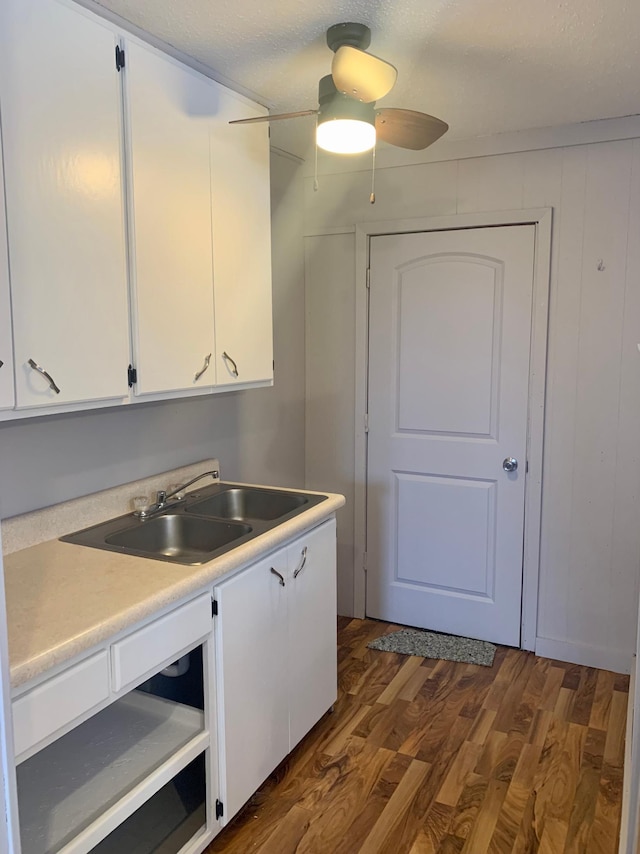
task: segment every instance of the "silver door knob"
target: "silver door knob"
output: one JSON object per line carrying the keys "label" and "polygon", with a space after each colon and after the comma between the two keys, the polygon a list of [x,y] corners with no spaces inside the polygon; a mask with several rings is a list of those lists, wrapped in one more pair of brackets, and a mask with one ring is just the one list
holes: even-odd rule
{"label": "silver door knob", "polygon": [[508,457],[503,460],[502,467],[505,472],[513,472],[517,470],[518,466],[518,461],[512,457]]}

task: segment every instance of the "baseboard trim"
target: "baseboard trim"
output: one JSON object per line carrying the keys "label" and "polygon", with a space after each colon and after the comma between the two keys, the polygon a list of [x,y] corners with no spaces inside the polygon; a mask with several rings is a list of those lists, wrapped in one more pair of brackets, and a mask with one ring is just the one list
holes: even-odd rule
{"label": "baseboard trim", "polygon": [[630,674],[633,664],[633,653],[627,651],[574,643],[566,641],[540,637],[536,637],[535,651],[537,655],[558,660],[611,671],[618,673]]}

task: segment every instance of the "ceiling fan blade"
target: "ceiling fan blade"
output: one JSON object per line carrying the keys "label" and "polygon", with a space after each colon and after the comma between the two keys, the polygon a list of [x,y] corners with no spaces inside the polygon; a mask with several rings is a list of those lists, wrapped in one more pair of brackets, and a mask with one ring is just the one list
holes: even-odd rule
{"label": "ceiling fan blade", "polygon": [[393,145],[404,148],[415,150],[420,150],[426,148],[442,136],[449,128],[448,123],[427,114],[411,110],[395,108],[382,108],[376,111],[375,124],[377,138]]}
{"label": "ceiling fan blade", "polygon": [[311,115],[316,115],[319,111],[314,109],[315,110],[306,110],[281,114],[270,115],[230,121],[229,124],[243,124],[274,121]]}
{"label": "ceiling fan blade", "polygon": [[389,63],[371,54],[350,45],[342,45],[336,52],[333,58],[331,72],[336,88],[341,92],[355,99],[368,103],[379,100],[391,90],[395,84],[397,77],[397,69]]}

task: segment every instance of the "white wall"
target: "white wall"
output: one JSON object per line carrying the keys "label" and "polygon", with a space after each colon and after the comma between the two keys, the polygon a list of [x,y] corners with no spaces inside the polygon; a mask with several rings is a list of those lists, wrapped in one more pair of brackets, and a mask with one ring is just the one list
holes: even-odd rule
{"label": "white wall", "polygon": [[306,486],[311,489],[338,492],[346,496],[346,504],[337,514],[338,540],[338,612],[349,615],[353,613],[354,519],[354,407],[355,387],[353,333],[355,327],[354,280],[355,271],[353,234],[340,234],[330,238],[310,237],[305,240],[306,300],[306,448]]}
{"label": "white wall", "polygon": [[[376,205],[369,205],[370,173],[321,174],[319,191],[314,193],[312,178],[305,179],[306,262],[307,322],[307,412],[321,411],[325,429],[311,429],[307,416],[307,476],[318,477],[318,461],[344,490],[353,489],[353,386],[335,375],[355,371],[353,329],[346,328],[355,306],[354,255],[354,235],[349,230],[358,222],[472,212],[550,207],[554,210],[550,305],[538,634],[537,649],[542,654],[621,670],[629,668],[635,643],[640,542],[640,360],[636,344],[640,340],[640,140],[626,140],[386,168],[377,172]],[[343,562],[340,589],[349,590],[354,571]],[[348,613],[352,602],[345,593],[340,603],[342,613]],[[345,547],[353,543],[352,528],[341,533]]]}
{"label": "white wall", "polygon": [[0,519],[12,516],[213,456],[220,459],[223,478],[301,487],[304,480],[304,319],[303,254],[301,236],[302,181],[296,161],[277,155],[272,156],[273,283],[275,387],[196,398],[0,423]]}

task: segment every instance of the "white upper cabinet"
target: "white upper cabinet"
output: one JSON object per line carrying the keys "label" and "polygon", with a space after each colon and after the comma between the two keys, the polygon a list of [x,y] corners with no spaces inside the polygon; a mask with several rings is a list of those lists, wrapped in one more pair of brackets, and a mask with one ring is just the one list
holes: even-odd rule
{"label": "white upper cabinet", "polygon": [[[272,351],[269,154],[267,125],[229,126],[230,119],[266,114],[265,110],[132,36],[124,38],[119,28],[69,0],[1,0],[0,5],[0,105],[8,247],[0,248],[0,420],[186,395],[272,383]],[[131,363],[137,371],[130,390],[127,366]],[[115,60],[124,43],[124,66]]]}
{"label": "white upper cabinet", "polygon": [[212,250],[209,129],[217,98],[211,81],[155,50],[130,42],[126,46],[126,89],[130,203],[134,361],[137,371],[136,395],[211,387],[215,384]]}
{"label": "white upper cabinet", "polygon": [[24,408],[128,396],[126,372],[129,357],[128,316],[121,153],[120,77],[115,67],[115,35],[94,17],[56,0],[4,0],[0,14],[0,88],[16,380],[16,406]]}
{"label": "white upper cabinet", "polygon": [[[13,408],[15,402],[14,387],[11,314],[8,262],[6,237],[5,207],[0,204],[0,410]],[[0,144],[0,189],[3,185],[2,148]]]}
{"label": "white upper cabinet", "polygon": [[218,104],[211,137],[211,185],[212,189],[216,352],[216,382],[219,386],[270,381],[273,377],[270,199],[269,182],[269,144],[267,123],[231,126],[229,120],[265,115],[266,110],[253,105],[217,84]]}

